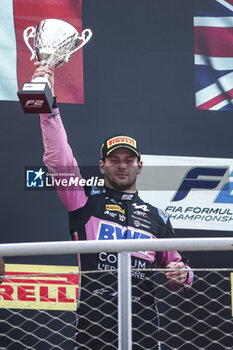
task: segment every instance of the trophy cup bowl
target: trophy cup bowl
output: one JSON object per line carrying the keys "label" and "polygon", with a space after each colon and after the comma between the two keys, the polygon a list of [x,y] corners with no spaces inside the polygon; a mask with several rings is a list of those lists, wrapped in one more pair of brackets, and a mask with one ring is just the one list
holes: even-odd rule
{"label": "trophy cup bowl", "polygon": [[[55,64],[55,69],[59,68],[70,59],[74,52],[78,50],[86,44],[90,40],[92,33],[90,29],[83,30],[81,37],[77,30],[70,24],[64,21],[56,19],[44,19],[35,28],[31,26],[24,30],[24,40],[31,53],[31,60],[35,58],[39,61],[43,61],[48,67],[53,61]],[[51,113],[52,111],[53,98],[47,74],[43,77],[38,77],[29,82],[25,82],[22,89],[17,94],[25,114],[26,113],[34,114],[43,113]],[[29,43],[29,38],[34,38],[33,49]]]}

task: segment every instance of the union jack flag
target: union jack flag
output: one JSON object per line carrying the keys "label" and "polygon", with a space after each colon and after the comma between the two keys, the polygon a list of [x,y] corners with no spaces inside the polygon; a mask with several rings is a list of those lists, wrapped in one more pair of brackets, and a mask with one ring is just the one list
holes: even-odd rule
{"label": "union jack flag", "polygon": [[233,0],[200,0],[199,7],[196,11],[194,19],[195,49],[195,63],[196,85],[196,106],[198,109],[215,110],[233,110]]}

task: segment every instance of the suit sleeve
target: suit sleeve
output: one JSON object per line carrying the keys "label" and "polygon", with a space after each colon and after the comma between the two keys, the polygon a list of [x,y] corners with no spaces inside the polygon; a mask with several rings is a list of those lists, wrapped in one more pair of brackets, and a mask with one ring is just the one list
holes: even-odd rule
{"label": "suit sleeve", "polygon": [[[182,291],[188,290],[191,286],[193,281],[194,275],[192,270],[189,266],[188,263],[189,263],[187,258],[186,258],[182,252],[174,251],[165,251],[163,252],[158,252],[157,255],[157,259],[158,265],[162,268],[166,268],[167,265],[171,262],[183,262],[185,266],[188,271],[188,277],[184,284],[183,285],[183,289]],[[172,238],[176,239],[176,236],[174,231],[170,222],[170,220],[168,220],[166,224],[163,227],[163,235],[159,238]],[[169,285],[170,288],[175,291],[177,290],[177,286],[175,283],[170,282]],[[179,286],[178,285],[178,290],[181,291]]]}
{"label": "suit sleeve", "polygon": [[[69,181],[71,173],[73,178],[81,179],[81,176],[77,162],[73,155],[70,145],[68,143],[67,137],[58,108],[54,108],[52,114],[40,114],[40,122],[44,147],[44,155],[43,160],[48,169],[50,175],[60,179],[65,174],[67,180]],[[86,204],[87,198],[85,194],[84,187],[76,184],[72,182],[71,185],[65,187],[60,185],[56,185],[56,189],[58,194],[68,211],[72,211],[84,206]]]}

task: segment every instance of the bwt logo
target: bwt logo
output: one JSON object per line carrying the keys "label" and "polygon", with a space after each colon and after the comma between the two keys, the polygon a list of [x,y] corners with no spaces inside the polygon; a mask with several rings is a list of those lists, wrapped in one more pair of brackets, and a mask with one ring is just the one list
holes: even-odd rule
{"label": "bwt logo", "polygon": [[146,233],[135,231],[132,229],[126,229],[124,230],[120,227],[104,223],[101,223],[98,236],[98,240],[111,240],[130,239],[149,239],[152,237]]}
{"label": "bwt logo", "polygon": [[[188,172],[176,193],[172,201],[179,201],[184,199],[192,189],[213,189],[217,187],[220,183],[228,168],[198,167],[192,169]],[[206,176],[206,179],[199,179],[199,176]],[[219,177],[217,178],[221,177],[221,179],[210,179],[210,177]],[[229,188],[229,184],[227,184],[228,190]],[[226,188],[223,190],[226,191]],[[217,200],[216,198],[215,203]]]}
{"label": "bwt logo", "polygon": [[41,170],[43,169],[41,168],[38,170],[27,170],[26,173],[26,187],[29,188],[35,188],[44,187],[44,177],[45,171]]}

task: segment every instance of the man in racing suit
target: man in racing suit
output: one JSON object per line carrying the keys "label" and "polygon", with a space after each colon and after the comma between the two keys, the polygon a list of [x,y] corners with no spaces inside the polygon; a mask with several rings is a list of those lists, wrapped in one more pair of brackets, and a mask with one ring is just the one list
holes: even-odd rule
{"label": "man in racing suit", "polygon": [[[137,142],[131,137],[123,135],[117,135],[106,140],[103,144],[101,150],[100,170],[104,177],[105,185],[102,190],[95,189],[89,190],[79,185],[75,191],[72,186],[62,190],[58,187],[56,191],[69,212],[70,232],[73,239],[80,240],[154,239],[175,237],[169,218],[160,210],[145,202],[140,198],[136,189],[136,179],[143,167]],[[81,295],[78,305],[78,319],[75,349],[117,349],[117,280],[115,271],[117,267],[117,254],[111,254],[103,252],[94,254],[82,254],[79,258],[79,268],[82,272],[98,270],[104,272],[100,274],[87,273],[81,276]],[[139,270],[132,270],[133,350],[148,349],[160,349],[158,338],[158,315],[155,300],[155,289],[153,273],[146,271],[157,266],[169,269],[165,276],[171,289],[180,292],[191,287],[193,274],[182,254],[175,251],[156,252],[152,251],[131,252],[132,267]],[[45,151],[44,156],[44,161],[51,175],[65,169],[73,169],[77,177],[81,177],[76,160],[68,143],[66,134],[55,99],[53,113],[40,115],[40,120]],[[37,68],[34,73],[33,78],[47,74],[51,77],[51,85],[53,90],[53,65],[49,68],[40,63],[36,63]]]}

